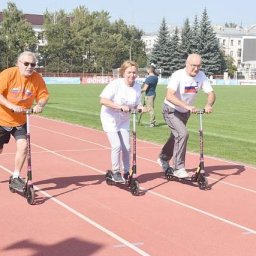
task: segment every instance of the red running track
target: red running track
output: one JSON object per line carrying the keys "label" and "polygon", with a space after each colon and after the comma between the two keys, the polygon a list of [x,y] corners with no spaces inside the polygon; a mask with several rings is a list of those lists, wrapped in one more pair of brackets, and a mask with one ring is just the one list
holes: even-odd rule
{"label": "red running track", "polygon": [[[13,140],[5,147],[4,152],[0,157],[0,224],[1,228],[0,255],[7,256],[74,256],[96,255],[127,256],[132,255],[217,256],[221,255],[238,256],[254,256],[256,252],[256,169],[245,165],[208,157],[204,157],[210,190],[200,190],[196,184],[191,185],[173,181],[167,181],[155,161],[161,146],[143,141],[137,141],[138,165],[138,179],[143,193],[139,196],[133,196],[125,186],[107,185],[105,181],[105,172],[110,166],[110,151],[108,142],[103,132],[32,115],[31,122],[32,161],[33,179],[36,191],[35,205],[29,205],[23,197],[9,191],[8,180],[13,168],[15,145]],[[193,171],[198,164],[198,154],[187,154],[187,169]]]}

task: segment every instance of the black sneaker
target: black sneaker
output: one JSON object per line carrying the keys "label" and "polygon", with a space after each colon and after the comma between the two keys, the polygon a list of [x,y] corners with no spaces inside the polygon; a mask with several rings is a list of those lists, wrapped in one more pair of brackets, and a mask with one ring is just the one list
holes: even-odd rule
{"label": "black sneaker", "polygon": [[128,181],[129,177],[129,172],[125,172],[123,176],[123,178],[126,180],[124,181]]}
{"label": "black sneaker", "polygon": [[157,162],[159,165],[160,166],[161,166],[163,171],[166,172],[166,171],[170,166],[169,165],[169,161],[166,161],[160,158],[159,159],[158,157]]}
{"label": "black sneaker", "polygon": [[24,179],[23,179],[19,177],[15,178],[12,178],[11,181],[10,186],[14,189],[21,191],[22,191],[25,185],[25,183]]}
{"label": "black sneaker", "polygon": [[112,178],[114,182],[119,183],[124,183],[125,181],[120,172],[119,171],[114,173],[113,172]]}

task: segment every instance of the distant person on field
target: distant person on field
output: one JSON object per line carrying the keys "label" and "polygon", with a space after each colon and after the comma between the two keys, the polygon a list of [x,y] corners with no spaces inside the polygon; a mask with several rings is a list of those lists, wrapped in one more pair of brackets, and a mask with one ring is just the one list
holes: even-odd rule
{"label": "distant person on field", "polygon": [[191,113],[195,113],[197,110],[193,103],[198,92],[201,88],[207,95],[207,101],[204,108],[206,113],[211,113],[215,99],[215,94],[211,85],[203,71],[200,71],[202,61],[200,55],[196,54],[190,54],[187,59],[185,68],[179,70],[173,73],[167,87],[167,91],[163,108],[163,116],[167,124],[171,130],[171,135],[163,147],[159,155],[159,159],[157,161],[165,172],[169,167],[169,162],[172,157],[173,161],[174,175],[180,178],[185,178],[189,176],[185,168],[185,158],[188,138],[189,136],[186,125]]}
{"label": "distant person on field", "polygon": [[143,84],[142,91],[143,92],[145,92],[145,104],[148,110],[150,117],[149,123],[149,127],[155,127],[156,125],[155,115],[154,108],[154,104],[156,96],[156,89],[158,82],[158,75],[156,71],[156,66],[152,63],[147,69],[148,76],[146,78]]}
{"label": "distant person on field", "polygon": [[[43,109],[47,102],[49,95],[46,85],[41,75],[34,70],[37,60],[35,54],[29,51],[25,51],[19,55],[17,62],[15,67],[8,68],[0,73],[0,153],[2,153],[4,144],[10,143],[9,142],[11,134],[16,139],[16,152],[14,164],[13,181],[14,188],[16,182],[18,187],[18,185],[22,168],[26,158],[27,147],[26,136],[26,115],[22,113],[25,109],[29,109],[33,106],[33,113],[39,113],[43,111]],[[35,100],[37,105],[32,106]]]}
{"label": "distant person on field", "polygon": [[[100,95],[101,111],[101,120],[103,128],[107,135],[111,148],[111,158],[113,178],[114,182],[123,182],[128,179],[130,167],[130,136],[129,132],[130,126],[130,109],[145,110],[141,104],[141,85],[135,80],[138,73],[138,65],[132,61],[125,61],[121,66],[119,71],[120,75],[120,78],[113,80],[105,87]],[[122,171],[125,174],[122,176]]]}

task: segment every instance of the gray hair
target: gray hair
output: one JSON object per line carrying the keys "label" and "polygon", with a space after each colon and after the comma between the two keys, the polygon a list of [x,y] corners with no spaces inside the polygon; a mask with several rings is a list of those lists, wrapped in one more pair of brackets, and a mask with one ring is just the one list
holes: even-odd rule
{"label": "gray hair", "polygon": [[37,59],[35,53],[34,53],[30,51],[25,51],[21,53],[18,57],[17,61],[22,61],[23,60],[25,56],[29,56],[33,58],[33,62],[36,63],[37,61]]}

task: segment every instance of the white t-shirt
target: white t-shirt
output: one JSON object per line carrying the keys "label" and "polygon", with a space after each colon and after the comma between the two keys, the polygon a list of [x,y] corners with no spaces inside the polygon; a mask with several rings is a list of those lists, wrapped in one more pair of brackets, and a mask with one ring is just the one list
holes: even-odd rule
{"label": "white t-shirt", "polygon": [[[130,87],[125,83],[123,78],[119,78],[110,82],[103,90],[99,97],[105,98],[110,100],[117,104],[127,106],[131,109],[137,108],[140,103],[141,97],[141,87],[139,83],[135,81],[134,86]],[[110,108],[103,105],[101,109],[101,121],[103,128],[104,132],[116,132],[121,129],[125,129],[129,130],[130,124],[130,113],[125,113],[117,109]]]}
{"label": "white t-shirt", "polygon": [[[176,97],[185,102],[189,105],[193,105],[195,98],[196,95],[201,88],[206,94],[214,90],[213,89],[204,72],[200,71],[199,72],[195,77],[192,77],[188,75],[185,69],[180,69],[173,73],[167,87],[175,91],[176,93],[175,92]],[[165,99],[164,102],[168,105],[180,112],[185,113],[189,111],[181,107],[175,105]]]}

